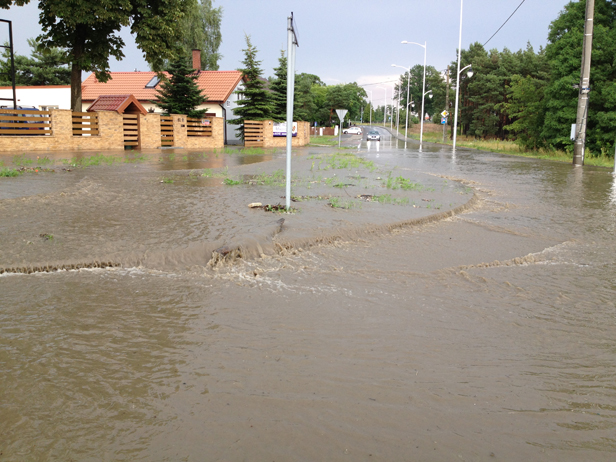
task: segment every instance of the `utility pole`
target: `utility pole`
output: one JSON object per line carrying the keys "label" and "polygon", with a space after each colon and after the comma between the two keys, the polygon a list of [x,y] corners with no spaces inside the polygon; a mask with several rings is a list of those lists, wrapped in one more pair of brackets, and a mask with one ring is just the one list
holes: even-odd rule
{"label": "utility pole", "polygon": [[[445,111],[448,111],[449,107],[449,97],[450,81],[449,66],[447,66],[446,73],[446,94]],[[446,143],[447,133],[447,128],[448,124],[446,123],[444,124],[443,125],[443,139],[442,141],[444,145]]]}
{"label": "utility pole", "polygon": [[595,0],[586,0],[586,16],[584,30],[584,35],[582,56],[581,77],[579,88],[578,103],[576,121],[576,127],[577,135],[575,139],[573,165],[580,166],[584,166],[584,157],[588,112],[588,103],[590,88],[590,71],[592,50],[593,28],[594,8]]}

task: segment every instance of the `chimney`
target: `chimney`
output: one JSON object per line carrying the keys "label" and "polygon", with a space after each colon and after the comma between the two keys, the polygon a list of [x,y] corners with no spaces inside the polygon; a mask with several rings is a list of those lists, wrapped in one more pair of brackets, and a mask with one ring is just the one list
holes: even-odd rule
{"label": "chimney", "polygon": [[193,49],[192,52],[192,66],[197,72],[201,70],[201,51],[197,49]]}

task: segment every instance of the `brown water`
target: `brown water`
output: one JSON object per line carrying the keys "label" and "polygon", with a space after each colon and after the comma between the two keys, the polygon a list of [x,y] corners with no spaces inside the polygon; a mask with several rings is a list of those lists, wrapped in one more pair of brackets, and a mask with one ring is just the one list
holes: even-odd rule
{"label": "brown water", "polygon": [[[193,167],[197,153],[165,169],[158,160],[115,164],[0,179],[0,267],[15,269],[0,276],[0,451],[3,460],[567,460],[613,461],[616,455],[616,359],[614,234],[616,218],[616,188],[611,172],[481,152],[409,146],[386,140],[346,151],[376,164],[326,170],[328,148],[305,148],[294,159],[297,175],[292,194],[316,197],[293,203],[300,213],[278,215],[247,207],[248,202],[284,203],[284,187],[277,184],[223,185],[223,177],[203,177],[196,169],[229,167],[229,179],[250,179],[285,167],[280,155],[239,156],[207,154]],[[383,183],[400,175],[418,186],[413,189],[386,189]],[[100,266],[101,261],[119,266],[20,274],[21,270]],[[390,195],[391,203],[364,202],[359,195]],[[222,246],[232,250],[224,260],[211,253]],[[332,199],[347,208],[330,208]]]}

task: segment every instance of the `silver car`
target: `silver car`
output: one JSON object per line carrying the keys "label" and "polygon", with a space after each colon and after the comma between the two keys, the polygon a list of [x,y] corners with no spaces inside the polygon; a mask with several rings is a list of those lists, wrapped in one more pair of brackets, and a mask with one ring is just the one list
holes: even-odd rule
{"label": "silver car", "polygon": [[367,133],[367,140],[369,141],[373,140],[380,141],[381,138],[379,132],[374,130]]}

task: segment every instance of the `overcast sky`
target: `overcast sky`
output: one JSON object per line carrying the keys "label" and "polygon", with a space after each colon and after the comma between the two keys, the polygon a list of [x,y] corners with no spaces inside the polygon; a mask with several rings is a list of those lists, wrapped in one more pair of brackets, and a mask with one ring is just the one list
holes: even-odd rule
{"label": "overcast sky", "polygon": [[[265,77],[273,76],[273,69],[277,64],[281,49],[286,49],[286,30],[287,18],[293,11],[299,34],[299,46],[296,56],[296,71],[317,74],[326,84],[356,82],[361,85],[396,80],[399,74],[392,64],[408,67],[423,63],[424,51],[421,46],[400,44],[403,40],[422,43],[427,42],[427,63],[440,70],[456,59],[460,19],[460,0],[383,0],[379,1],[353,0],[213,0],[215,6],[223,6],[222,35],[220,70],[232,70],[240,67],[245,46],[244,34],[248,34],[258,51]],[[546,44],[549,25],[570,0],[526,0],[500,32],[485,47],[516,51],[527,46],[528,41],[537,50]],[[464,0],[462,46],[464,50],[473,42],[485,43],[520,4],[523,0]],[[29,5],[0,11],[0,18],[12,20],[17,54],[30,54],[26,39],[39,34],[37,1]],[[126,42],[125,60],[111,63],[111,71],[150,70],[129,34],[126,30],[123,36]],[[372,90],[375,103],[380,105],[386,90],[371,85],[364,88]],[[6,28],[0,22],[0,41],[7,38]],[[391,98],[391,83],[387,83],[387,99]]]}

